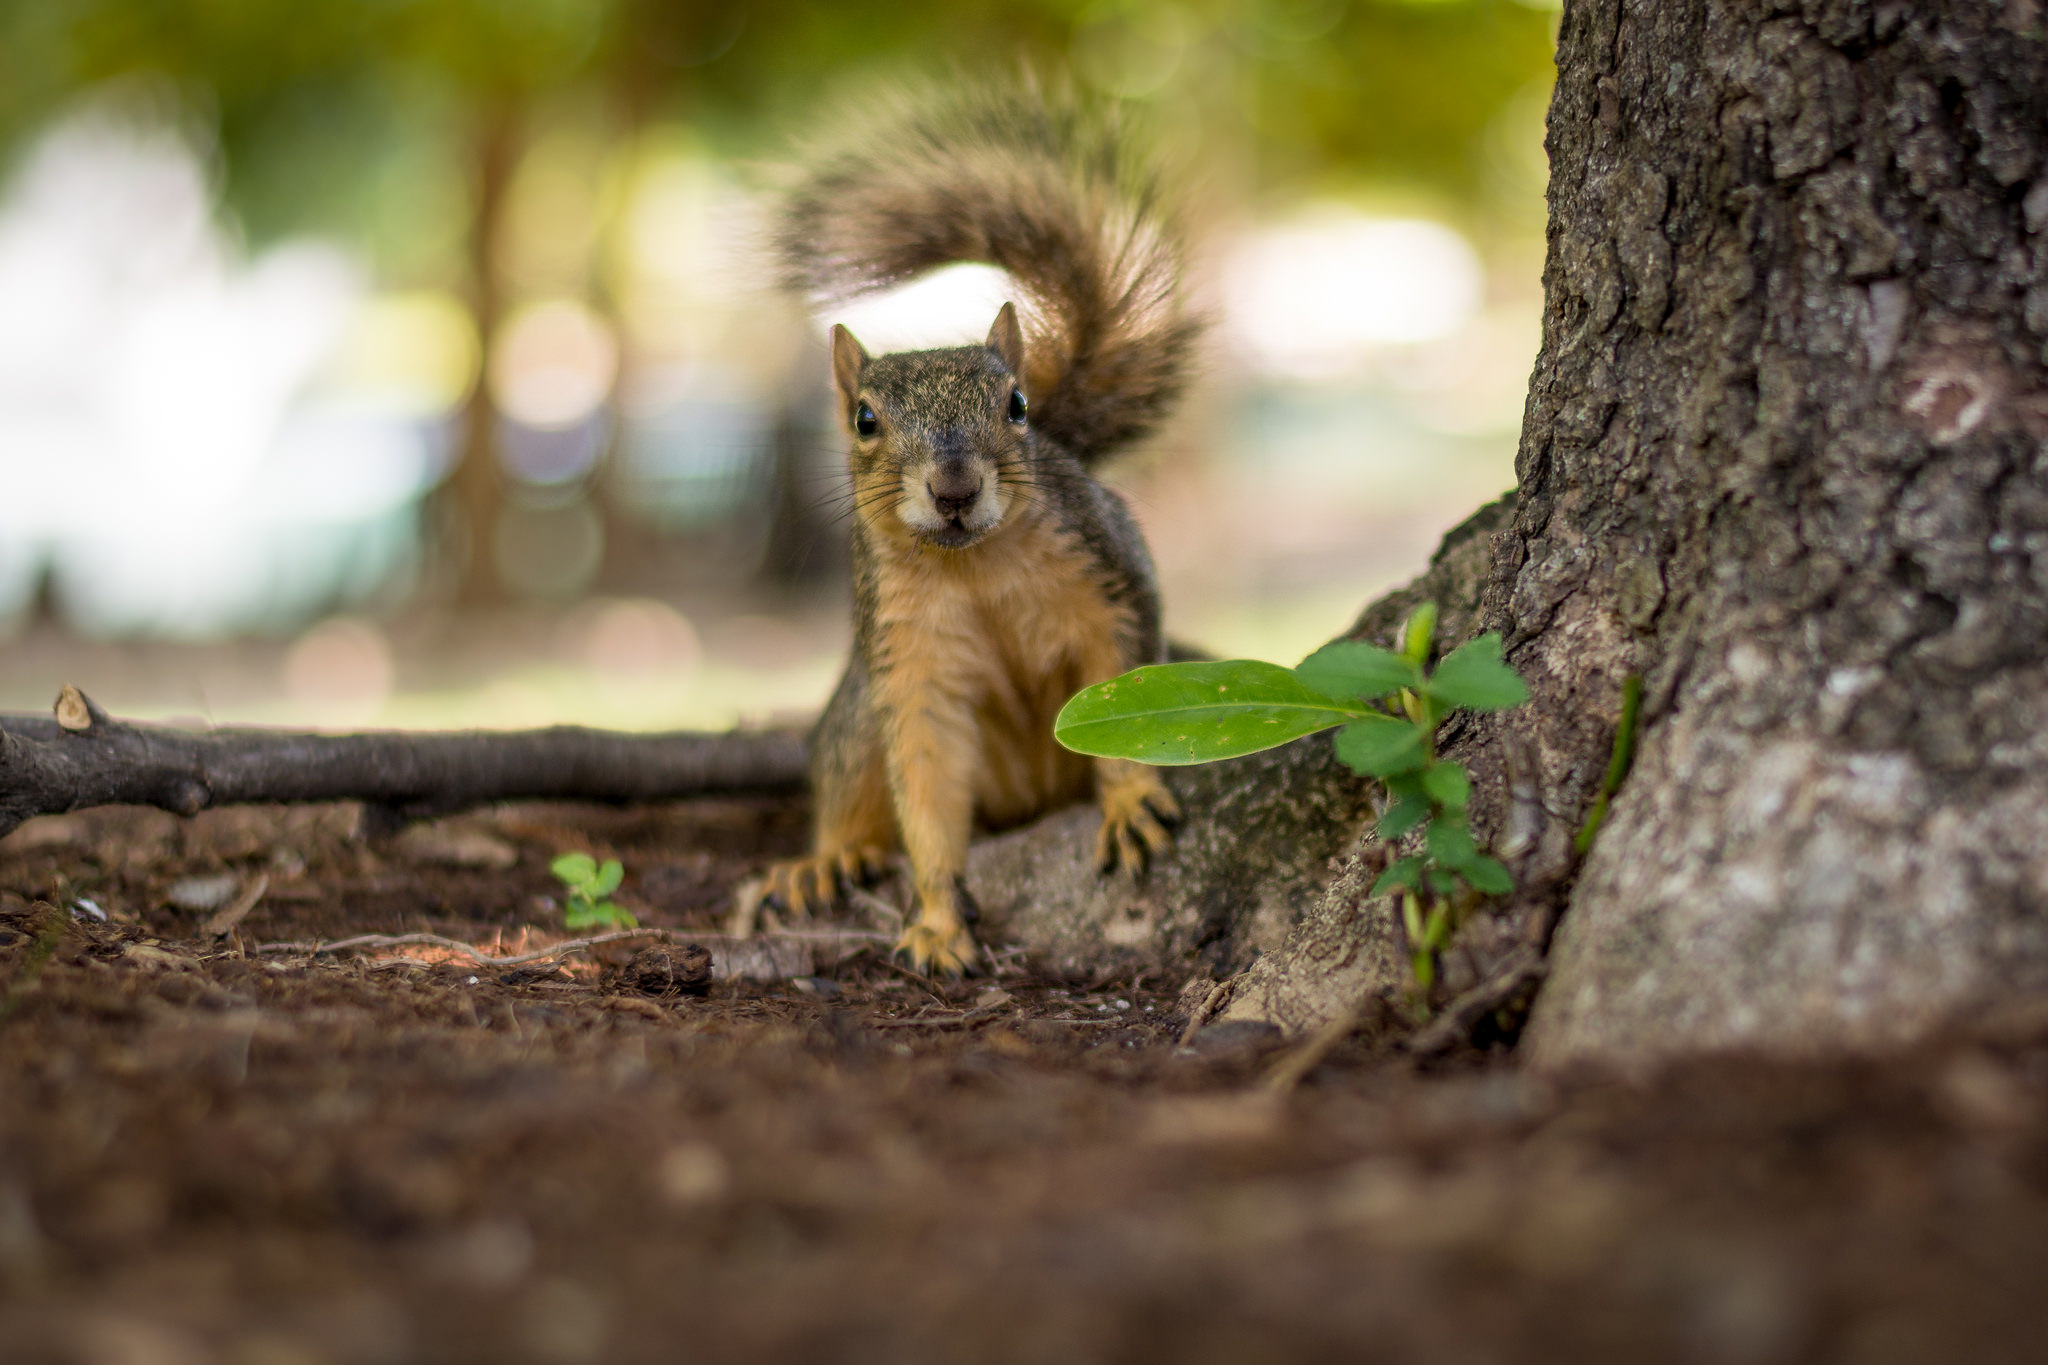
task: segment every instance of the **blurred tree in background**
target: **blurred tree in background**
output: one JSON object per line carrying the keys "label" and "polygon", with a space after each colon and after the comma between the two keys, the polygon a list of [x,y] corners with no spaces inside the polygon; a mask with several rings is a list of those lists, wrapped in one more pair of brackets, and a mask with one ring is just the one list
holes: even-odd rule
{"label": "blurred tree in background", "polygon": [[[465,299],[488,348],[522,288],[508,268],[508,213],[524,170],[548,148],[576,175],[574,147],[624,146],[655,125],[685,127],[697,144],[727,159],[774,158],[814,114],[899,77],[1071,69],[1083,83],[1151,110],[1188,162],[1198,153],[1209,193],[1245,203],[1311,191],[1418,197],[1487,244],[1504,215],[1526,236],[1532,158],[1540,176],[1539,120],[1549,82],[1554,15],[1541,0],[964,0],[847,0],[829,5],[778,0],[723,6],[660,0],[19,0],[0,8],[0,157],[88,92],[121,81],[163,92],[214,156],[224,199],[252,244],[312,231],[354,242],[385,286],[449,289]],[[461,555],[463,596],[482,601],[504,590],[468,528],[492,526],[503,496],[490,389],[474,385],[443,513]],[[609,224],[599,223],[587,250],[556,269],[551,284],[610,311]]]}

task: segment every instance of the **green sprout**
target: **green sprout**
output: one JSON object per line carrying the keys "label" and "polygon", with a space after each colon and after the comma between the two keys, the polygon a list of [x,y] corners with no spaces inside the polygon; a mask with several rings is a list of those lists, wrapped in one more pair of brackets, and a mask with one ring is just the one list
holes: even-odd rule
{"label": "green sprout", "polygon": [[1472,783],[1463,765],[1436,756],[1436,731],[1455,710],[1492,711],[1515,707],[1528,699],[1528,688],[1503,659],[1500,637],[1492,632],[1470,640],[1428,668],[1437,617],[1435,603],[1423,603],[1405,622],[1398,652],[1351,640],[1325,645],[1294,668],[1242,660],[1147,666],[1083,690],[1068,701],[1055,721],[1055,737],[1075,752],[1165,765],[1184,765],[1242,756],[1334,727],[1336,756],[1355,771],[1379,780],[1388,795],[1376,829],[1389,842],[1420,834],[1420,852],[1398,859],[1377,878],[1371,894],[1398,893],[1415,981],[1425,997],[1436,980],[1440,954],[1455,932],[1463,909],[1479,895],[1506,895],[1515,883],[1504,865],[1478,849],[1466,818]]}
{"label": "green sprout", "polygon": [[1582,858],[1589,852],[1604,822],[1612,799],[1632,766],[1642,690],[1642,678],[1638,673],[1624,678],[1621,716],[1612,745],[1610,763],[1583,824],[1574,840],[1574,853]]}
{"label": "green sprout", "polygon": [[607,859],[600,865],[590,854],[571,852],[558,856],[550,865],[550,871],[566,888],[564,924],[573,931],[600,928],[638,928],[638,922],[632,913],[608,899],[623,881],[623,866],[617,859]]}

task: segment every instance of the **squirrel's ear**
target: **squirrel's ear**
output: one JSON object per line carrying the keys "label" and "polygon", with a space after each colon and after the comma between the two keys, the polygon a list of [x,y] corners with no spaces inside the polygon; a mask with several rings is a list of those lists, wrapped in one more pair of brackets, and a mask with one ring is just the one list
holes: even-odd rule
{"label": "squirrel's ear", "polygon": [[845,402],[852,403],[857,397],[861,373],[870,359],[869,354],[848,329],[843,324],[835,324],[831,333],[832,360],[834,379]]}
{"label": "squirrel's ear", "polygon": [[1025,357],[1024,341],[1014,304],[1006,302],[1000,310],[988,335],[986,346],[1001,358],[1013,375],[1022,377]]}

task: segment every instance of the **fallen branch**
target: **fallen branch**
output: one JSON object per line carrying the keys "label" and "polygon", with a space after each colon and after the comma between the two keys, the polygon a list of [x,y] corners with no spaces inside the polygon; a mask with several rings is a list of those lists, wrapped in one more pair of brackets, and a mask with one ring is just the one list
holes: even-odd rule
{"label": "fallen branch", "polygon": [[971,1010],[962,1013],[936,1016],[920,1016],[901,1018],[878,1018],[870,1021],[871,1026],[880,1029],[903,1028],[923,1028],[944,1029],[965,1028],[996,1017],[997,1010]]}
{"label": "fallen branch", "polygon": [[568,799],[628,803],[719,793],[794,793],[804,786],[807,745],[796,731],[636,734],[566,726],[530,731],[324,734],[233,728],[197,732],[116,722],[74,687],[65,686],[52,717],[0,716],[0,836],[32,816],[111,804],[149,805],[184,815],[225,804],[364,801],[368,818],[388,830],[409,820],[512,799]]}

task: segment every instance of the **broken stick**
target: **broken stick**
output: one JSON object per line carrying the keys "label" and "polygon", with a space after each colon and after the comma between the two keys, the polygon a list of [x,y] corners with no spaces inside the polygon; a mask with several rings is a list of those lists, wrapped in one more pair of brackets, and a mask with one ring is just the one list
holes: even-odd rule
{"label": "broken stick", "polygon": [[504,800],[558,799],[629,803],[709,794],[793,794],[804,787],[808,743],[799,731],[640,734],[570,727],[523,731],[302,733],[238,727],[192,732],[116,721],[74,687],[64,688],[53,717],[0,715],[0,836],[33,816],[111,804],[149,805],[184,815],[225,804],[364,801],[367,818],[387,829],[411,820]]}

